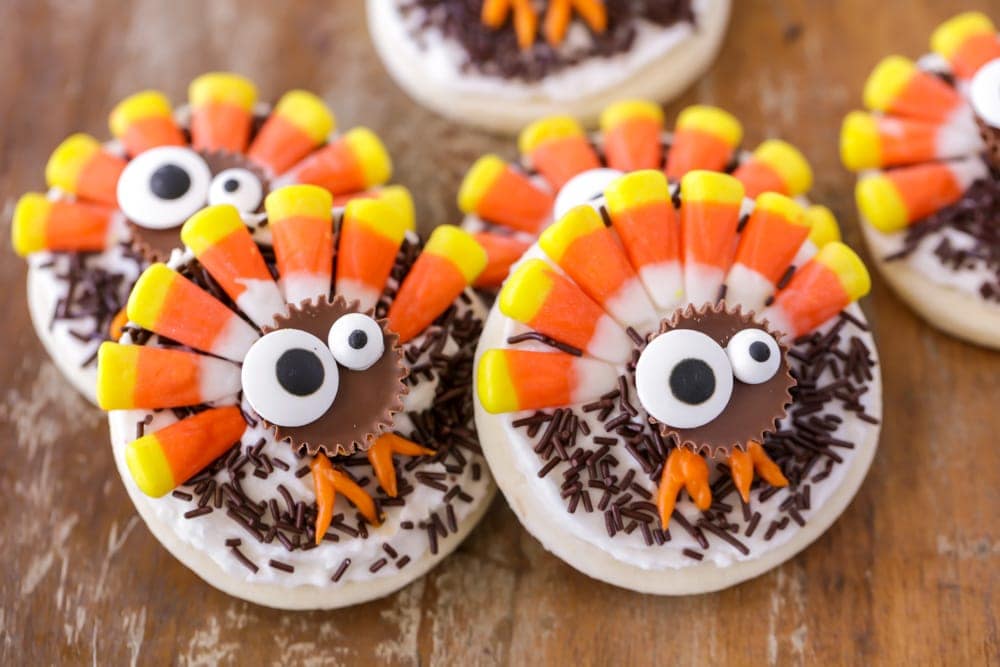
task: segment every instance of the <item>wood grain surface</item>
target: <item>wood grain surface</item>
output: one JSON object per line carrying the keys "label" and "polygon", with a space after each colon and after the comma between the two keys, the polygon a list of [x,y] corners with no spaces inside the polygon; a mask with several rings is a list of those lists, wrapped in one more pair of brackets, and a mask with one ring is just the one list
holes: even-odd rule
{"label": "wood grain surface", "polygon": [[[998,631],[1000,355],[949,339],[923,323],[879,282],[863,305],[874,326],[884,366],[886,418],[879,453],[860,494],[832,529],[799,557],[764,576],[722,593],[675,600],[638,595],[592,581],[543,551],[499,498],[472,537],[435,572],[385,600],[334,613],[283,613],[249,605],[213,590],[167,554],[138,519],[113,468],[103,415],[75,395],[48,360],[27,319],[24,263],[0,242],[1,384],[0,524],[0,663],[15,664],[506,664],[980,664],[1000,663]],[[422,230],[458,219],[454,195],[464,169],[484,151],[513,155],[513,143],[446,122],[412,103],[387,77],[368,41],[361,0],[282,3],[246,0],[3,0],[0,4],[0,168],[3,238],[18,194],[42,187],[44,162],[56,143],[74,130],[107,137],[106,114],[119,98],[144,87],[157,87],[181,101],[191,78],[208,69],[233,69],[254,78],[266,99],[296,85],[319,92],[335,109],[342,128],[363,122],[381,134],[395,157],[397,179],[414,190]],[[838,165],[837,134],[842,114],[859,104],[861,84],[875,62],[889,52],[920,55],[935,24],[967,5],[1000,14],[998,1],[738,0],[722,56],[704,79],[668,108],[668,118],[693,101],[720,104],[743,119],[749,145],[776,135],[802,146],[817,170],[815,198],[836,210],[851,245],[861,244],[851,197],[853,178]]]}

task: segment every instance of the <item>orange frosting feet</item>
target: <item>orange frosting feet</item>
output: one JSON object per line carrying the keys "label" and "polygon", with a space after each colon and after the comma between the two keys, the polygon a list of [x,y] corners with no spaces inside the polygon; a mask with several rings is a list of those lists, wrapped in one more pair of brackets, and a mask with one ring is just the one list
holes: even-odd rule
{"label": "orange frosting feet", "polygon": [[380,436],[368,450],[367,455],[380,485],[388,496],[395,498],[398,492],[396,474],[392,458],[394,454],[399,454],[409,456],[433,455],[435,452],[392,433],[387,433]]}
{"label": "orange frosting feet", "polygon": [[775,487],[784,487],[788,485],[788,481],[777,464],[766,453],[761,444],[755,441],[749,441],[746,452],[736,450],[730,455],[729,464],[732,478],[744,502],[749,502],[750,489],[755,473],[771,485]]}
{"label": "orange frosting feet", "polygon": [[663,529],[668,526],[678,494],[682,488],[686,489],[698,508],[703,511],[710,507],[712,500],[711,492],[708,482],[708,467],[702,456],[687,449],[678,447],[673,450],[668,457],[657,491],[657,505]]}
{"label": "orange frosting feet", "polygon": [[381,522],[376,512],[374,501],[365,490],[342,471],[334,468],[327,457],[319,453],[310,464],[318,507],[318,512],[315,525],[315,540],[317,544],[321,542],[329,527],[332,520],[334,502],[338,491],[342,493],[371,524],[377,525]]}
{"label": "orange frosting feet", "polygon": [[[545,14],[543,30],[547,42],[553,46],[558,46],[564,40],[574,9],[595,33],[603,33],[607,27],[607,10],[602,0],[550,0]],[[513,25],[520,49],[528,49],[534,44],[538,26],[538,16],[531,0],[485,0],[481,14],[481,23],[496,30],[506,22],[509,12],[513,9]]]}

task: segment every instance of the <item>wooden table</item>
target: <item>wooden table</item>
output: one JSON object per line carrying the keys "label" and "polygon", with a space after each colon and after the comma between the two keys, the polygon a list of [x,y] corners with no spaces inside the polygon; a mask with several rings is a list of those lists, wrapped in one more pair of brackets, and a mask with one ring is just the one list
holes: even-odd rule
{"label": "wooden table", "polygon": [[[469,540],[435,572],[388,599],[333,613],[281,613],[234,600],[207,586],[165,552],[137,518],[112,465],[105,420],[69,388],[37,343],[26,314],[24,264],[0,243],[0,308],[3,446],[0,551],[0,661],[6,664],[91,663],[391,663],[395,664],[658,663],[982,664],[1000,661],[997,612],[1000,563],[998,432],[1000,425],[1000,355],[945,338],[916,317],[878,281],[864,305],[881,346],[886,412],[880,450],[858,497],[831,530],[799,557],[763,577],[719,594],[660,600],[594,582],[549,555],[521,528],[501,498]],[[41,187],[44,162],[55,144],[73,130],[107,137],[106,114],[118,99],[143,87],[158,87],[180,101],[191,78],[208,69],[234,69],[254,78],[266,99],[296,85],[320,92],[337,112],[342,128],[363,122],[381,133],[395,157],[397,178],[415,192],[422,229],[458,219],[454,195],[464,169],[483,151],[513,154],[513,142],[449,124],[412,103],[386,76],[367,38],[359,0],[286,3],[240,0],[6,2],[0,4],[0,183],[4,238],[17,195]],[[777,135],[804,147],[817,171],[816,199],[833,207],[854,247],[860,242],[852,199],[853,178],[838,165],[837,134],[842,114],[859,103],[861,84],[875,62],[886,53],[921,54],[933,27],[957,9],[949,0],[738,1],[723,55],[707,77],[668,109],[668,118],[694,101],[720,104],[742,118],[749,144]],[[1000,14],[997,0],[964,3]]]}

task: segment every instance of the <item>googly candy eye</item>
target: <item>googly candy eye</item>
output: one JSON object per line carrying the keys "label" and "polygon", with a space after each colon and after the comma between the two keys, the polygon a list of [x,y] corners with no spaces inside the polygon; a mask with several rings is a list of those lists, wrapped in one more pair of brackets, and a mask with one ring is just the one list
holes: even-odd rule
{"label": "googly candy eye", "polygon": [[695,428],[711,422],[726,408],[733,390],[733,371],[728,357],[722,347],[706,334],[694,330],[678,329],[664,333],[653,339],[640,356],[636,369],[636,385],[638,398],[647,412],[660,422],[674,428]]}
{"label": "googly candy eye", "polygon": [[749,384],[761,384],[771,379],[779,369],[781,361],[781,351],[773,337],[761,329],[745,329],[735,334],[728,343],[726,350],[735,378],[740,381]]}
{"label": "googly candy eye", "polygon": [[976,114],[990,126],[1000,128],[1000,57],[982,66],[972,80],[970,87],[970,97],[972,106]]}
{"label": "googly candy eye", "polygon": [[305,425],[321,417],[333,404],[339,388],[339,372],[333,356],[322,340],[306,332],[295,329],[280,329],[265,335],[250,348],[244,360],[241,373],[242,385],[245,397],[256,412],[267,421],[278,426],[295,427]]}
{"label": "googly candy eye", "polygon": [[601,168],[586,171],[575,176],[563,186],[556,197],[554,207],[554,219],[559,220],[571,209],[579,205],[586,204],[594,205],[602,201],[605,188],[624,173],[615,169]]}
{"label": "googly candy eye", "polygon": [[142,227],[153,229],[165,229],[182,224],[189,217],[206,204],[212,174],[205,162],[195,151],[174,146],[165,146],[148,150],[139,155],[126,166],[117,185],[117,200],[122,210],[129,219]]}
{"label": "googly candy eye", "polygon": [[360,313],[349,313],[341,317],[331,326],[328,336],[328,344],[335,360],[340,364],[351,370],[362,371],[371,367],[382,357],[385,348],[382,328],[372,318]]}
{"label": "googly candy eye", "polygon": [[208,193],[208,203],[213,205],[222,204],[229,204],[235,207],[242,213],[251,213],[258,209],[263,198],[263,187],[259,179],[251,171],[240,168],[230,168],[219,173],[212,180]]}

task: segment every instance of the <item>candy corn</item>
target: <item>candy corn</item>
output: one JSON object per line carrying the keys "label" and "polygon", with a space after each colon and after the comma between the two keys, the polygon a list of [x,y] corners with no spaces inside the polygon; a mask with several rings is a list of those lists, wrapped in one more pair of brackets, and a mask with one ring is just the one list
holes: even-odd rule
{"label": "candy corn", "polygon": [[557,190],[574,176],[586,170],[599,168],[601,165],[580,124],[570,116],[551,116],[534,122],[523,130],[519,137],[519,149],[533,167]]}
{"label": "candy corn", "polygon": [[713,107],[701,105],[694,105],[683,110],[678,117],[671,146],[668,153],[665,172],[669,179],[678,180],[691,170],[700,169],[715,171],[722,171],[730,161],[736,148],[742,139],[742,128],[738,120],[726,111]]}
{"label": "candy corn", "polygon": [[391,175],[392,165],[390,157],[384,145],[375,133],[364,127],[357,127],[308,156],[281,179],[281,183],[295,183],[312,184],[325,188],[335,195],[361,191],[386,182]]}
{"label": "candy corn", "polygon": [[600,216],[592,207],[584,205],[573,209],[560,220],[548,228],[539,238],[539,244],[543,251],[579,285],[588,296],[599,304],[623,326],[631,326],[641,331],[656,318],[651,302],[622,248],[618,245],[611,231],[605,227]]}
{"label": "candy corn", "polygon": [[498,296],[498,307],[503,314],[527,325],[536,331],[580,350],[592,356],[614,363],[624,363],[630,357],[633,346],[624,330],[578,287],[542,260],[529,258],[513,272],[504,284]]}
{"label": "candy corn", "polygon": [[987,176],[987,166],[977,157],[962,160],[931,163],[900,168],[866,176],[858,181],[855,192],[858,208],[864,218],[880,231],[887,233],[898,231],[915,222],[958,200],[967,188],[977,179]]}
{"label": "candy corn", "polygon": [[825,245],[814,258],[794,273],[786,288],[779,292],[773,304],[763,311],[762,316],[773,327],[791,338],[810,332],[838,313],[850,304],[868,293],[871,285],[869,273],[860,258],[847,245],[834,241]]}
{"label": "candy corn", "polygon": [[186,143],[183,133],[173,118],[170,103],[162,93],[155,91],[144,91],[135,94],[120,102],[111,112],[109,122],[112,135],[121,141],[128,154],[134,156],[148,149],[165,145],[182,145]]}
{"label": "candy corn", "polygon": [[464,177],[458,196],[458,206],[463,213],[475,215],[490,222],[528,233],[537,233],[541,227],[550,217],[553,204],[553,196],[538,187],[526,176],[505,163],[496,155],[486,155],[477,160]]}
{"label": "candy corn", "polygon": [[181,239],[192,251],[199,261],[240,309],[258,326],[268,326],[273,323],[275,315],[284,311],[284,302],[279,289],[268,270],[260,251],[242,220],[239,211],[231,205],[215,205],[203,209],[190,218],[181,229]]}
{"label": "candy corn", "polygon": [[156,263],[151,265],[141,274],[128,299],[127,312],[129,320],[148,330],[201,351],[235,361],[241,361],[258,336],[257,332],[237,315],[209,294],[164,264]]}
{"label": "candy corn", "polygon": [[841,159],[845,167],[853,171],[902,165],[959,157],[979,152],[983,146],[979,135],[953,123],[935,124],[926,121],[873,115],[855,110],[846,116],[841,129],[840,142]]}
{"label": "candy corn", "polygon": [[334,209],[345,208],[348,202],[355,199],[378,199],[394,207],[405,221],[408,229],[412,231],[416,229],[414,204],[410,192],[404,185],[390,185],[347,194],[335,195],[333,199],[333,205]]}
{"label": "candy corn", "polygon": [[877,65],[866,81],[863,94],[864,104],[868,109],[911,118],[921,119],[933,122],[944,122],[967,113],[962,100],[954,89],[936,76],[918,69],[914,62],[900,56],[888,56]]}
{"label": "candy corn", "polygon": [[564,406],[594,400],[615,386],[618,374],[614,367],[605,362],[558,352],[542,352],[506,349],[490,349],[481,356],[477,372],[477,392],[482,405],[489,413],[501,413]]}
{"label": "candy corn", "polygon": [[193,147],[197,150],[224,150],[241,153],[246,149],[253,123],[253,108],[257,98],[257,92],[253,83],[244,77],[232,73],[215,72],[201,75],[189,84],[189,100],[191,111],[190,129]]}
{"label": "candy corn", "polygon": [[680,229],[665,176],[661,171],[648,169],[627,174],[611,184],[605,191],[607,208],[613,227],[621,240],[630,261],[648,293],[659,308],[667,309],[679,304],[683,297],[683,282],[680,249]]}
{"label": "candy corn", "polygon": [[241,389],[240,368],[233,363],[200,354],[179,350],[105,342],[99,347],[98,364],[97,399],[101,408],[106,410],[127,409],[157,409],[197,405],[236,394]]}
{"label": "candy corn", "polygon": [[337,258],[336,281],[336,292],[349,300],[358,299],[362,311],[374,307],[382,293],[405,235],[409,228],[405,215],[386,202],[374,199],[354,199],[347,204],[340,233]]}
{"label": "candy corn", "polygon": [[660,106],[651,102],[640,100],[630,100],[616,103],[606,108],[601,115],[600,124],[603,135],[603,144],[608,166],[623,171],[633,171],[643,169],[658,169],[662,164],[662,136],[664,125],[664,115]]}
{"label": "candy corn", "polygon": [[316,148],[324,143],[335,124],[334,117],[321,99],[311,93],[301,90],[294,90],[285,94],[276,105],[271,115],[261,128],[248,150],[248,157],[274,175],[283,173]]}
{"label": "candy corn", "polygon": [[841,234],[837,220],[830,209],[821,205],[812,205],[805,209],[805,217],[810,227],[809,239],[817,248],[821,248],[831,241],[841,241]]}
{"label": "candy corn", "polygon": [[790,144],[781,140],[771,139],[763,142],[755,149],[748,160],[743,163],[733,172],[733,176],[743,183],[747,197],[753,198],[764,192],[773,192],[793,197],[807,192],[812,186],[813,175],[809,163],[799,150]]}
{"label": "candy corn", "polygon": [[978,12],[964,12],[942,23],[931,36],[931,49],[949,62],[955,75],[963,79],[970,79],[983,64],[1000,57],[1000,40],[998,40],[996,27],[986,15]]}
{"label": "candy corn", "polygon": [[726,272],[730,265],[735,248],[736,232],[741,215],[740,211],[744,193],[742,184],[734,177],[719,173],[704,171],[693,171],[684,176],[681,182],[681,236],[683,245],[685,297],[688,302],[697,305],[716,302]]}
{"label": "candy corn", "polygon": [[273,243],[282,288],[286,302],[295,304],[308,299],[328,295],[331,283],[333,255],[332,197],[327,190],[313,185],[291,185],[273,191],[265,200],[265,207],[272,232]]}
{"label": "candy corn", "polygon": [[450,306],[455,299],[474,281],[486,266],[487,258],[485,250],[467,233],[453,225],[441,225],[433,231],[421,253],[404,279],[388,312],[388,327],[399,334],[401,343],[405,343],[419,334]]}
{"label": "candy corn", "polygon": [[239,441],[247,425],[239,409],[233,406],[206,410],[184,419],[154,433],[143,436],[128,445],[125,452],[125,459],[133,480],[143,493],[152,497],[162,497],[206,467]]}
{"label": "candy corn", "polygon": [[22,256],[45,250],[75,252],[100,251],[109,246],[113,233],[114,210],[99,205],[61,200],[50,200],[40,193],[27,193],[20,198],[14,210],[12,221],[12,240],[15,251]]}
{"label": "candy corn", "polygon": [[45,169],[46,179],[49,186],[58,188],[78,198],[116,207],[117,203],[116,191],[118,180],[126,164],[125,160],[103,150],[99,142],[89,135],[79,133],[70,136],[57,147],[50,157]]}
{"label": "candy corn", "polygon": [[476,241],[483,247],[487,254],[487,264],[474,283],[474,287],[487,289],[499,287],[507,275],[512,264],[519,259],[530,246],[529,242],[514,237],[488,232],[482,232],[473,235]]}
{"label": "candy corn", "polygon": [[726,303],[742,305],[745,310],[757,310],[761,309],[810,233],[809,221],[805,217],[803,208],[793,200],[775,193],[764,193],[757,197],[755,206],[740,236],[734,261],[725,280],[727,286]]}

